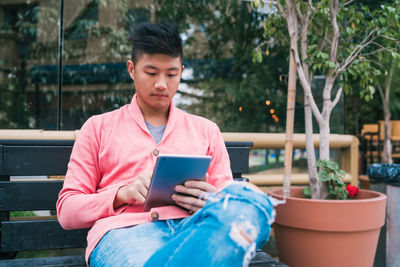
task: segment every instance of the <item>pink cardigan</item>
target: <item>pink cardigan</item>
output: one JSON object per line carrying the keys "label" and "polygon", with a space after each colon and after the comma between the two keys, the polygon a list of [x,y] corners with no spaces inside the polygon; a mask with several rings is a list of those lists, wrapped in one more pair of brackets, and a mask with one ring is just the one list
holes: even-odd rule
{"label": "pink cardigan", "polygon": [[105,233],[112,229],[124,227],[150,222],[152,212],[157,211],[161,220],[187,217],[188,213],[182,209],[172,206],[155,208],[148,212],[144,212],[141,204],[124,205],[117,210],[113,210],[113,203],[117,190],[122,186],[131,183],[136,176],[146,170],[152,170],[156,161],[155,150],[165,154],[183,154],[212,155],[212,160],[208,170],[209,178],[208,182],[212,184],[219,190],[231,183],[232,179],[229,159],[222,136],[216,124],[204,118],[186,113],[176,107],[171,103],[169,118],[164,135],[160,143],[156,144],[147,128],[142,114],[138,106],[134,95],[131,103],[111,112],[91,117],[82,127],[72,152],[63,188],[60,193],[57,203],[58,220],[64,229],[91,228],[87,236],[88,246],[86,250],[86,261],[94,248]]}

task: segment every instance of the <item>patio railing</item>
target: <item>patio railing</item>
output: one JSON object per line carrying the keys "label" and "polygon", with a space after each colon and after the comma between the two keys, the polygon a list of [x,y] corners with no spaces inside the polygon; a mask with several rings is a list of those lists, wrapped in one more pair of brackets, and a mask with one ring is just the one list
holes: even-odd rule
{"label": "patio railing", "polygon": [[[342,169],[347,172],[345,179],[345,182],[357,185],[358,181],[359,161],[359,141],[357,137],[349,135],[330,134],[330,148],[340,150],[340,155],[341,159],[339,163]],[[251,141],[255,143],[252,149],[284,149],[285,145],[285,133],[246,133],[224,132],[223,135],[225,141]],[[245,174],[244,176],[248,177],[250,181],[260,186],[277,186],[283,184],[283,174]],[[293,173],[291,176],[291,183],[294,184],[303,185],[308,184],[309,179],[307,173]],[[305,134],[293,134],[293,145],[294,149],[305,149]],[[314,134],[313,137],[315,148],[318,149],[319,145],[319,134]]]}
{"label": "patio railing", "polygon": [[[345,181],[357,186],[358,181],[359,151],[359,141],[357,137],[349,135],[330,134],[330,145],[331,149],[337,149],[341,151],[340,155],[341,159],[341,168],[347,172]],[[285,143],[285,133],[249,133],[223,132],[224,141],[251,141],[255,144],[251,149],[284,149]],[[0,130],[0,139],[53,139],[74,140],[79,133],[79,130],[73,131],[58,131],[36,130]],[[250,181],[260,186],[277,186],[283,184],[283,174],[275,173],[270,174],[246,174]],[[291,184],[308,184],[308,173],[295,173],[291,175]],[[294,134],[293,139],[293,143],[294,149],[305,149],[305,134]],[[315,133],[313,137],[315,147],[319,148],[319,135]]]}

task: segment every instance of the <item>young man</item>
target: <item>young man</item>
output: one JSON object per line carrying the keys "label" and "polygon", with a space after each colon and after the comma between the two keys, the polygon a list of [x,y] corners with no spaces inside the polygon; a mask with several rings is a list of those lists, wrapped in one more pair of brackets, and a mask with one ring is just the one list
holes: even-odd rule
{"label": "young man", "polygon": [[[87,239],[86,261],[92,266],[185,266],[189,264],[199,266],[220,266],[226,264],[239,266],[250,261],[255,248],[266,243],[273,218],[273,206],[271,200],[256,187],[249,184],[233,184],[229,158],[220,132],[216,124],[201,117],[188,114],[175,107],[172,100],[177,91],[183,69],[182,61],[183,57],[181,40],[175,27],[165,24],[142,24],[135,29],[132,38],[133,43],[132,60],[128,60],[127,67],[130,76],[134,82],[136,91],[131,103],[117,110],[90,118],[82,127],[73,149],[64,184],[57,203],[58,220],[65,229],[90,228]],[[143,206],[158,153],[169,154],[183,154],[208,155],[212,157],[206,181],[189,181],[175,188],[178,193],[172,196],[177,205],[154,208],[149,212],[143,212]]]}

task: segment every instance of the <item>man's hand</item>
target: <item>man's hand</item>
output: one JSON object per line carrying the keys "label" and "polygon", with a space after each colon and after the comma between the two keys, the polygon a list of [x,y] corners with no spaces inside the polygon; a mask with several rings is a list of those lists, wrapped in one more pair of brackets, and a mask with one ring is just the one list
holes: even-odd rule
{"label": "man's hand", "polygon": [[[215,187],[207,182],[203,181],[189,180],[191,181],[186,181],[184,185],[176,185],[175,189],[179,194],[173,194],[172,198],[178,205],[192,212],[195,212],[202,208],[205,205],[206,201],[204,198],[199,198],[204,192],[208,192],[213,193],[217,191]],[[186,195],[180,195],[184,193]],[[206,178],[207,181],[207,175]]]}
{"label": "man's hand", "polygon": [[117,193],[113,204],[114,210],[120,207],[125,204],[131,204],[137,201],[140,203],[144,203],[147,194],[151,179],[152,175],[152,171],[145,171],[136,177],[133,182],[127,185],[120,188]]}

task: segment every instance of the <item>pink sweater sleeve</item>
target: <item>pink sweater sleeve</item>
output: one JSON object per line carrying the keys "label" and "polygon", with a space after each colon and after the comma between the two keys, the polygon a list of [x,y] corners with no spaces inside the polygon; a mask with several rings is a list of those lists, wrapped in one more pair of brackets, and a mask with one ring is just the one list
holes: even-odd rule
{"label": "pink sweater sleeve", "polygon": [[232,173],[230,166],[230,161],[228,153],[221,133],[217,125],[213,123],[213,127],[210,127],[208,134],[210,142],[209,153],[212,157],[209,169],[208,170],[209,178],[208,182],[214,185],[217,188],[218,192],[233,182]]}
{"label": "pink sweater sleeve", "polygon": [[114,211],[113,206],[113,202],[117,191],[122,185],[117,184],[109,187],[102,191],[97,191],[97,187],[101,176],[98,163],[99,141],[91,118],[83,125],[78,137],[75,142],[68,166],[68,169],[62,190],[60,191],[57,203],[57,215],[60,223],[64,229],[89,228],[99,219],[117,214],[118,210]]}

